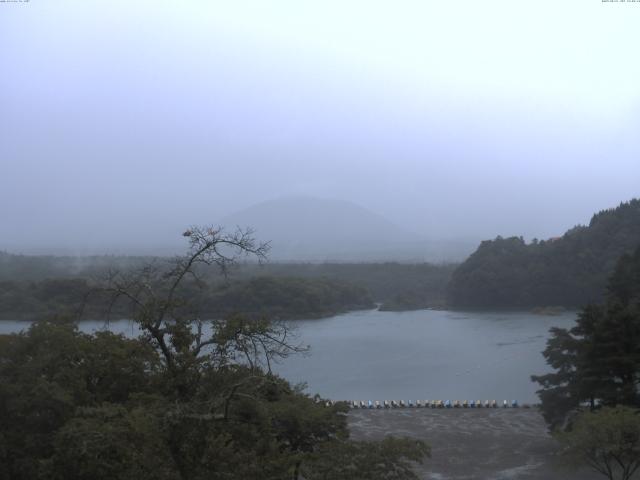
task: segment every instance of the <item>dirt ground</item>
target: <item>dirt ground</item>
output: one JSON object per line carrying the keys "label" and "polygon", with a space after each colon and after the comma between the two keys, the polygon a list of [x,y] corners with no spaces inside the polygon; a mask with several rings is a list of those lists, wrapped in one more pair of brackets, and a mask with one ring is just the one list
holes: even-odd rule
{"label": "dirt ground", "polygon": [[557,451],[557,443],[548,433],[543,419],[537,409],[442,409],[407,408],[384,410],[352,410],[349,414],[349,422],[353,439],[382,439],[385,435],[406,436],[424,440],[430,444],[432,451],[431,457],[415,468],[421,479],[438,480],[504,480],[520,479],[563,480],[595,480],[606,478],[587,469],[575,472],[561,468],[553,454]]}

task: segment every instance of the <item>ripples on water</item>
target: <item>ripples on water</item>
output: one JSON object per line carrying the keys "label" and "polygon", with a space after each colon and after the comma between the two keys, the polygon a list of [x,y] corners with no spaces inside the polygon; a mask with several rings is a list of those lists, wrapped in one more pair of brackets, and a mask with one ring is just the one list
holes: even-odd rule
{"label": "ripples on water", "polygon": [[[299,342],[311,345],[311,355],[291,357],[275,367],[277,372],[294,383],[307,382],[309,393],[318,393],[331,399],[414,399],[516,399],[522,402],[538,402],[535,390],[539,387],[530,381],[530,375],[550,371],[541,354],[552,326],[571,327],[577,315],[570,313],[551,317],[519,312],[457,312],[425,310],[409,312],[383,312],[372,310],[354,312],[324,319],[293,321]],[[110,321],[109,330],[129,336],[138,335],[138,328],[128,320]],[[7,333],[28,327],[28,323],[1,321],[0,333]],[[91,332],[105,328],[104,322],[88,321],[81,324],[82,331]]]}
{"label": "ripples on water", "polygon": [[552,317],[519,312],[456,312],[423,310],[411,312],[382,312],[376,311],[356,312],[320,320],[291,322],[297,327],[300,340],[311,345],[311,355],[307,358],[288,359],[276,369],[292,382],[307,381],[310,393],[317,392],[334,399],[495,399],[517,399],[521,402],[538,402],[535,390],[539,387],[530,381],[530,375],[550,371],[540,351],[544,350],[551,326],[569,327],[574,324],[576,316],[574,312]]}

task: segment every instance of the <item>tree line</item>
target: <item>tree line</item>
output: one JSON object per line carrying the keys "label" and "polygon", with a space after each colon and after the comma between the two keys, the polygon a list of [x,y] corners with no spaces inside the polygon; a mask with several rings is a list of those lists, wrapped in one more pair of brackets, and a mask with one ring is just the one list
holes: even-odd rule
{"label": "tree line", "polygon": [[[444,306],[446,301],[446,285],[456,265],[450,264],[437,265],[429,264],[374,263],[368,264],[331,263],[319,264],[305,263],[293,264],[240,262],[232,266],[232,275],[228,278],[206,265],[197,266],[198,278],[207,284],[206,289],[194,279],[189,279],[181,287],[193,303],[198,303],[200,311],[209,315],[225,314],[235,311],[293,319],[325,317],[351,310],[373,308],[375,303],[381,303],[386,310],[402,310]],[[87,296],[94,285],[107,275],[110,270],[126,271],[138,269],[145,265],[162,262],[167,259],[148,257],[120,257],[102,256],[85,258],[11,255],[0,253],[0,319],[18,320],[35,318],[55,312],[65,312],[72,316],[84,308],[85,318],[101,318],[104,313],[99,295]],[[123,305],[113,305],[112,313],[125,317],[129,314]]]}
{"label": "tree line", "polygon": [[617,208],[601,211],[593,216],[588,226],[578,226],[566,232],[563,237],[526,243],[522,237],[498,238],[491,241],[484,241],[472,255],[453,272],[448,288],[448,302],[452,307],[479,308],[527,308],[556,305],[574,308],[602,300],[608,278],[614,270],[617,261],[622,255],[632,252],[640,242],[640,200],[635,199],[621,204]]}
{"label": "tree line", "polygon": [[[240,312],[252,317],[263,316],[282,319],[297,319],[329,316],[352,310],[373,308],[375,305],[368,291],[361,287],[345,282],[323,278],[306,279],[302,278],[260,276],[243,280],[218,281],[206,286],[192,279],[186,279],[180,287],[181,294],[189,298],[190,305],[196,306],[200,314],[210,317],[218,317]],[[61,312],[79,318],[103,319],[107,314],[127,319],[131,314],[130,305],[122,301],[114,303],[108,313],[104,308],[104,293],[95,288],[99,281],[77,278],[60,278],[29,282],[0,281],[0,319],[27,320]]]}

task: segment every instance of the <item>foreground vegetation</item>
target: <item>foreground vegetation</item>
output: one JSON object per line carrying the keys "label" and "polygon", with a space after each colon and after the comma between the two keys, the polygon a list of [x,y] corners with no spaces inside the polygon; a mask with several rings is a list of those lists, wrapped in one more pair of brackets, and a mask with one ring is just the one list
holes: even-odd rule
{"label": "foreground vegetation", "polygon": [[640,247],[631,255],[625,255],[620,258],[609,283],[604,304],[589,304],[579,314],[576,326],[570,329],[553,328],[543,355],[554,369],[553,373],[531,377],[543,387],[538,392],[541,399],[543,415],[564,446],[561,453],[567,465],[588,465],[611,480],[618,479],[629,480],[640,467],[640,398],[638,391],[640,380]]}
{"label": "foreground vegetation", "polygon": [[550,374],[531,377],[543,387],[539,392],[545,417],[552,425],[562,424],[568,413],[586,403],[592,411],[597,405],[617,405],[640,406],[637,388],[640,381],[640,247],[631,255],[625,255],[619,259],[616,269],[609,282],[606,301],[603,305],[591,304],[585,307],[579,315],[576,326],[571,329],[553,328],[544,355],[548,362],[556,371]]}
{"label": "foreground vegetation", "polygon": [[557,432],[555,436],[564,445],[559,455],[565,467],[575,468],[586,464],[595,471],[605,476],[610,480],[630,480],[640,467],[640,414],[638,410],[622,406],[616,407],[605,407],[593,412],[583,413],[576,418],[572,424],[570,430]]}
{"label": "foreground vegetation", "polygon": [[101,295],[112,303],[126,302],[143,334],[136,340],[106,332],[89,335],[79,332],[75,325],[60,317],[34,324],[26,333],[0,336],[0,478],[8,480],[45,479],[248,479],[413,479],[412,462],[420,462],[430,449],[421,441],[388,437],[382,442],[358,442],[349,439],[344,404],[327,405],[323,399],[310,396],[271,373],[271,361],[303,350],[290,342],[286,325],[239,315],[204,322],[181,288],[196,274],[196,265],[216,266],[224,271],[242,254],[264,255],[265,250],[242,231],[229,236],[212,229],[194,229],[184,232],[190,243],[189,253],[167,265],[148,265],[134,271],[114,272],[101,284]]}

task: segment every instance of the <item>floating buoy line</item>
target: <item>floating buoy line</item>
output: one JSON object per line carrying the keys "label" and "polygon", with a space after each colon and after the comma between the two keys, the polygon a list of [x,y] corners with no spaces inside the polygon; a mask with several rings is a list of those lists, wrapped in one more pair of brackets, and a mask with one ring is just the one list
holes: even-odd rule
{"label": "floating buoy line", "polygon": [[[347,402],[351,409],[386,409],[409,408],[423,408],[440,409],[459,408],[463,409],[468,408],[474,409],[487,408],[532,408],[531,404],[524,404],[520,405],[517,400],[504,400],[500,402],[496,400],[453,400],[437,400],[407,400],[392,400],[376,401],[353,400]],[[331,406],[339,402],[327,401],[325,406]]]}

